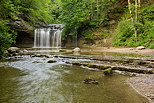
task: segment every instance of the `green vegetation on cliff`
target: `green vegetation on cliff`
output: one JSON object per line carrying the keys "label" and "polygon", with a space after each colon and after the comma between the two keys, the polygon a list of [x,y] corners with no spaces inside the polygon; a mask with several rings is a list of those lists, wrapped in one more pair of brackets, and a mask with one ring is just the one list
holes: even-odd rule
{"label": "green vegetation on cliff", "polygon": [[15,43],[15,39],[14,41],[15,38],[15,34],[16,34],[13,30],[12,31],[8,25],[7,27],[8,21],[4,20],[6,21],[2,20],[4,21],[0,21],[0,58],[2,58],[4,54],[3,54],[6,48],[7,48],[13,43]]}
{"label": "green vegetation on cliff", "polygon": [[[25,26],[29,25],[34,26],[44,25],[48,23],[52,23],[54,20],[53,16],[55,15],[53,13],[52,15],[51,4],[51,0],[0,0],[0,58],[1,58],[3,53],[11,44],[15,42],[15,37],[17,32],[21,30],[18,29],[23,29],[25,27],[19,27],[21,26]],[[18,25],[18,28],[17,27]]]}

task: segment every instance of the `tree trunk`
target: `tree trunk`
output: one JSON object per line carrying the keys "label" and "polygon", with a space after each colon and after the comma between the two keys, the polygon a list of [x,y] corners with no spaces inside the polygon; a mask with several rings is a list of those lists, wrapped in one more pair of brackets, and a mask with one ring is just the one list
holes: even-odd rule
{"label": "tree trunk", "polygon": [[138,5],[140,9],[141,6],[141,2],[142,1],[138,0]]}
{"label": "tree trunk", "polygon": [[97,19],[99,15],[99,1],[97,0]]}
{"label": "tree trunk", "polygon": [[136,40],[138,35],[137,34],[137,30],[136,25],[138,22],[138,2],[139,1],[135,0],[135,16],[134,27],[135,25],[134,30]]}
{"label": "tree trunk", "polygon": [[[136,41],[137,39],[137,28],[136,27],[134,18],[132,12],[131,4],[131,0],[128,0],[128,5],[130,14],[134,28],[134,33]],[[136,0],[135,1],[136,3]]]}
{"label": "tree trunk", "polygon": [[133,23],[134,23],[133,17],[132,13],[131,4],[130,0],[128,0],[128,5],[131,18]]}

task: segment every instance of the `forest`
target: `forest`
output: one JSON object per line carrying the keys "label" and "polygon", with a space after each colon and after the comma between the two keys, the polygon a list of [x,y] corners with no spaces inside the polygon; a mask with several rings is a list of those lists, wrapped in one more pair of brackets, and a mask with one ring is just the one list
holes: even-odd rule
{"label": "forest", "polygon": [[[26,26],[27,25],[34,28],[40,26],[38,27],[44,26],[50,24],[56,24],[60,23],[65,25],[63,32],[63,41],[69,37],[75,37],[78,33],[78,38],[83,37],[87,39],[93,40],[94,36],[97,35],[104,37],[108,37],[112,38],[112,45],[117,47],[121,46],[128,47],[144,46],[150,48],[154,48],[154,8],[154,0],[6,0],[1,0],[0,3],[0,52],[1,58],[7,48],[16,43],[16,38],[19,34],[20,28],[17,29],[14,25],[16,23],[22,23]],[[114,30],[114,32],[110,34],[110,30]],[[101,30],[104,29],[106,30]]]}

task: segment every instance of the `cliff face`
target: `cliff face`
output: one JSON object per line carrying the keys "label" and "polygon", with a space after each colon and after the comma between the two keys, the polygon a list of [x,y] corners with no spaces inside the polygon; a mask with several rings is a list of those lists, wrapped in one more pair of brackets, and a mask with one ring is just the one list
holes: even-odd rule
{"label": "cliff face", "polygon": [[26,47],[24,46],[28,47],[32,47],[34,35],[34,30],[35,28],[34,27],[29,25],[27,22],[20,18],[21,19],[13,20],[8,20],[10,21],[9,24],[13,30],[15,30],[17,33],[16,42],[16,46],[20,46],[21,47],[23,46]]}
{"label": "cliff face", "polygon": [[26,22],[22,19],[17,19],[19,20],[10,20],[10,24],[8,24],[12,27],[11,28],[17,31],[21,31],[29,33],[31,33],[34,29],[35,28],[31,26]]}

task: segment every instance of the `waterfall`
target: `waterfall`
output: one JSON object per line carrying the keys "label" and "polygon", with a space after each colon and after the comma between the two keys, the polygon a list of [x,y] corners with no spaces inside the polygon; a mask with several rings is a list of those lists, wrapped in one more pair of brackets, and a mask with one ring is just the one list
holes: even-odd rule
{"label": "waterfall", "polygon": [[58,30],[54,32],[52,36],[52,45],[53,49],[55,47],[61,47],[61,30]]}
{"label": "waterfall", "polygon": [[62,30],[60,30],[61,28],[61,24],[53,24],[55,25],[51,25],[47,28],[35,29],[34,38],[34,48],[60,48],[61,46],[61,34]]}
{"label": "waterfall", "polygon": [[34,40],[34,48],[49,48],[50,46],[50,30],[52,29],[48,28],[44,28],[42,29],[35,29]]}

